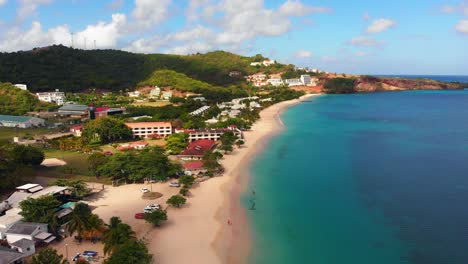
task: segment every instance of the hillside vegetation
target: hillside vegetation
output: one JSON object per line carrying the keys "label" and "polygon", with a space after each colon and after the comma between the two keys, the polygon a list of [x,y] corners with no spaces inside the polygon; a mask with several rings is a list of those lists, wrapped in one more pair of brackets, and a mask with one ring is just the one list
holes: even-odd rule
{"label": "hillside vegetation", "polygon": [[14,86],[10,83],[0,83],[0,114],[9,115],[23,115],[30,111],[47,110],[55,108],[56,107],[52,104],[41,102],[37,99],[37,97],[27,91],[22,90]]}
{"label": "hillside vegetation", "polygon": [[243,78],[233,78],[228,75],[230,71],[236,70],[246,74],[250,74],[261,71],[274,72],[280,72],[293,66],[279,64],[269,67],[251,67],[249,62],[258,61],[264,59],[260,54],[253,57],[246,57],[222,51],[217,51],[204,54],[197,54],[184,56],[163,54],[138,54],[117,50],[81,50],[69,48],[60,45],[35,49],[31,51],[24,51],[9,53],[0,53],[0,81],[15,83],[24,83],[28,85],[28,89],[33,92],[59,89],[66,92],[80,92],[90,88],[113,91],[132,90],[140,83],[151,78],[155,71],[162,70],[170,70],[184,74],[188,77],[197,80],[216,86],[227,86],[241,82]]}

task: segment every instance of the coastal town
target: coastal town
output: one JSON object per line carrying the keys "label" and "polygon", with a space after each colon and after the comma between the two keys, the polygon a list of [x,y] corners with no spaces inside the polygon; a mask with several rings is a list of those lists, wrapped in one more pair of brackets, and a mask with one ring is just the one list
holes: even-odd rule
{"label": "coastal town", "polygon": [[[231,223],[241,223],[246,220],[231,212],[239,205],[225,202],[223,187],[228,183],[236,187],[239,172],[247,170],[241,161],[256,152],[262,138],[282,128],[275,117],[281,108],[280,101],[287,101],[286,105],[294,103],[305,92],[289,89],[295,87],[317,87],[320,80],[307,74],[308,69],[297,69],[297,77],[283,80],[280,73],[267,74],[260,72],[249,75],[231,69],[226,78],[242,78],[246,84],[255,89],[246,96],[225,97],[230,100],[212,100],[208,94],[182,91],[156,83],[123,93],[93,92],[91,102],[84,104],[90,95],[65,92],[56,89],[52,91],[30,92],[27,84],[6,85],[4,93],[21,93],[30,97],[40,105],[47,106],[47,110],[28,111],[23,115],[0,114],[0,127],[2,158],[6,162],[21,163],[34,170],[26,172],[6,168],[4,177],[12,179],[5,185],[0,206],[0,263],[29,263],[49,249],[71,262],[113,263],[116,249],[110,249],[110,233],[117,232],[108,222],[117,221],[131,230],[130,243],[143,243],[152,257],[162,263],[189,262],[202,246],[206,252],[222,231],[227,239],[234,233],[245,232]],[[189,227],[212,234],[191,235],[183,244],[168,243],[166,236],[181,236]],[[219,262],[218,255],[202,254],[197,262]],[[30,160],[25,157],[20,162],[9,158],[22,151],[32,152]],[[274,60],[262,61],[260,70],[276,65]],[[193,250],[193,254],[173,256],[174,250]],[[222,259],[235,259],[241,256],[228,253]],[[258,68],[261,64],[251,63],[249,67]],[[175,109],[184,109],[174,115],[170,113]],[[16,173],[26,173],[19,178]],[[206,200],[215,198],[216,202]],[[226,218],[230,224],[225,226]]]}

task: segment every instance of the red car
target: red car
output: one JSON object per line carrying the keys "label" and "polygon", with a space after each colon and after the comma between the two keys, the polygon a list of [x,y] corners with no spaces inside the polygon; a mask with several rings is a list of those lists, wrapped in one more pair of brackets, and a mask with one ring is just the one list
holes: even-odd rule
{"label": "red car", "polygon": [[136,218],[134,219],[144,219],[144,213],[136,213],[134,217]]}

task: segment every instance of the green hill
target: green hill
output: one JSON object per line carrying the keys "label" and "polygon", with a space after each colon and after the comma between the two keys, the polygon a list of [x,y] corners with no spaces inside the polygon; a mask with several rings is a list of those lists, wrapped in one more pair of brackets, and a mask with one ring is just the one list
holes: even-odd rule
{"label": "green hill", "polygon": [[79,92],[91,88],[114,91],[118,91],[126,89],[132,90],[140,83],[148,79],[158,70],[171,70],[182,73],[191,78],[216,86],[227,86],[240,83],[242,79],[229,77],[229,71],[234,70],[249,74],[265,70],[269,73],[283,71],[292,67],[286,65],[278,64],[271,67],[251,67],[250,62],[264,59],[260,54],[253,57],[246,57],[222,51],[211,52],[204,54],[197,54],[184,56],[163,54],[138,54],[115,50],[81,50],[69,48],[60,45],[43,48],[38,48],[31,51],[24,51],[9,53],[0,53],[0,81],[15,83],[26,83],[31,92],[59,89],[66,92]]}
{"label": "green hill", "polygon": [[0,114],[11,115],[23,115],[30,111],[34,111],[41,110],[51,109],[55,107],[53,104],[44,103],[39,101],[36,96],[33,95],[27,91],[22,90],[14,86],[10,83],[0,83]]}

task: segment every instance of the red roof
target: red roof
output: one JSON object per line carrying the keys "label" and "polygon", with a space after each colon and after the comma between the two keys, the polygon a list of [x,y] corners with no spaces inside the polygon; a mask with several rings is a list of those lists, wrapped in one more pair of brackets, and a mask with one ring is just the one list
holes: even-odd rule
{"label": "red roof", "polygon": [[100,112],[110,109],[110,107],[108,106],[105,106],[101,107],[96,107],[95,110],[96,112]]}
{"label": "red roof", "polygon": [[188,170],[193,170],[200,169],[204,168],[204,164],[203,161],[194,161],[192,162],[188,162],[183,164],[183,167]]}
{"label": "red roof", "polygon": [[214,147],[215,143],[216,142],[212,140],[202,139],[190,143],[186,150],[182,151],[179,155],[193,156],[203,156],[207,151],[212,149]]}
{"label": "red roof", "polygon": [[70,129],[73,130],[78,130],[78,131],[83,129],[83,125],[74,125],[76,126],[71,126]]}

